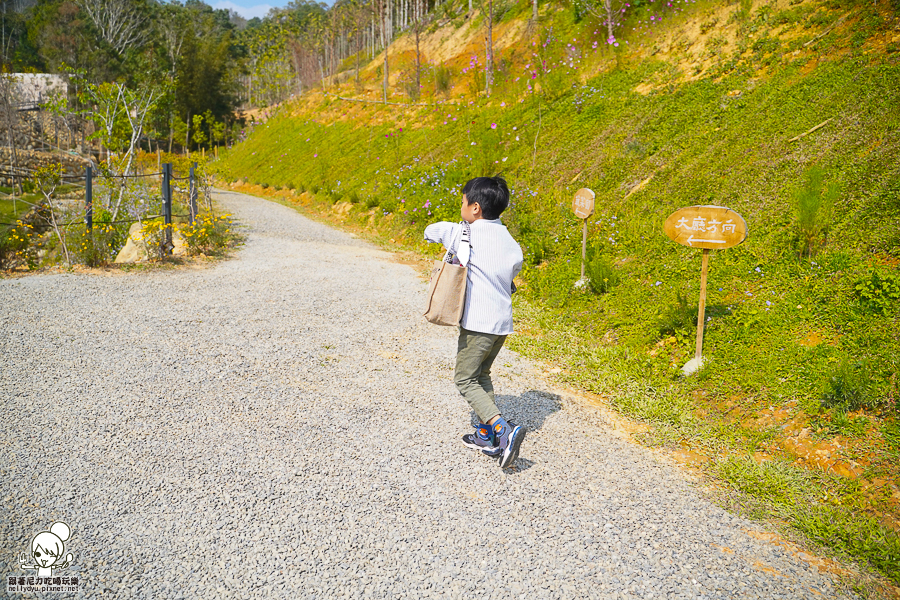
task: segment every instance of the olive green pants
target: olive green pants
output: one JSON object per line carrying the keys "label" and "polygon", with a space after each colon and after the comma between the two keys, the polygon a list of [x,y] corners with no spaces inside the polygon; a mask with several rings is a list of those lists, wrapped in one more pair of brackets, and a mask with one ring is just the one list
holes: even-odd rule
{"label": "olive green pants", "polygon": [[457,388],[483,423],[500,414],[495,402],[490,373],[491,366],[502,347],[507,336],[481,333],[469,331],[460,327],[454,382]]}

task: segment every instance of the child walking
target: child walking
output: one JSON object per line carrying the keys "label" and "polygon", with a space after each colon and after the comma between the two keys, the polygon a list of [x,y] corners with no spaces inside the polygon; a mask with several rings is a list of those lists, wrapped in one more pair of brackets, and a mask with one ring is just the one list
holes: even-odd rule
{"label": "child walking", "polygon": [[463,224],[444,222],[430,224],[423,234],[427,242],[442,243],[468,270],[464,310],[461,321],[454,379],[457,388],[478,416],[480,423],[474,432],[462,436],[464,445],[499,459],[500,468],[506,468],[515,461],[526,432],[524,428],[506,421],[496,405],[490,373],[492,364],[513,328],[511,296],[515,289],[513,280],[522,268],[523,257],[521,249],[498,218],[509,205],[509,189],[502,177],[478,177],[467,182],[463,189],[461,215],[470,232],[468,244],[462,242]]}

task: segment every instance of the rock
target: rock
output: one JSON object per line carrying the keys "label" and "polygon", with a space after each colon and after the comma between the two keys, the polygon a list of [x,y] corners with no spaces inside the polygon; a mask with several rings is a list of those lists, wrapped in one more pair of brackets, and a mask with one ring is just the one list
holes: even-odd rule
{"label": "rock", "polygon": [[339,215],[345,217],[349,212],[352,208],[353,205],[349,202],[339,202],[333,206],[332,210]]}
{"label": "rock", "polygon": [[142,223],[136,222],[129,227],[128,238],[126,244],[118,254],[114,262],[117,263],[128,263],[143,262],[149,260],[148,246],[145,242],[141,240],[141,233]]}
{"label": "rock", "polygon": [[[143,262],[149,260],[152,256],[156,256],[156,250],[150,248],[150,245],[141,240],[141,231],[142,223],[136,222],[130,226],[126,244],[119,253],[114,262],[117,263],[128,263]],[[175,230],[172,237],[173,247],[172,256],[187,256],[189,250],[183,238],[177,230]]]}
{"label": "rock", "polygon": [[698,358],[695,357],[687,362],[681,369],[683,375],[688,376],[692,375],[700,370],[700,369],[704,364],[702,357]]}

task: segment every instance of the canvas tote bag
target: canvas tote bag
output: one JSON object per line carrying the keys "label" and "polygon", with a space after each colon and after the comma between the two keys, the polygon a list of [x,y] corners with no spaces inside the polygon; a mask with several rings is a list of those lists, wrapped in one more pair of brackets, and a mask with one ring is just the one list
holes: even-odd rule
{"label": "canvas tote bag", "polygon": [[[431,274],[427,297],[426,309],[424,314],[427,321],[433,324],[448,326],[458,326],[463,315],[467,280],[467,266],[451,264],[456,255],[451,248],[447,252],[442,260],[435,260]],[[457,249],[463,244],[469,245],[470,231],[469,224],[463,221],[460,242]]]}

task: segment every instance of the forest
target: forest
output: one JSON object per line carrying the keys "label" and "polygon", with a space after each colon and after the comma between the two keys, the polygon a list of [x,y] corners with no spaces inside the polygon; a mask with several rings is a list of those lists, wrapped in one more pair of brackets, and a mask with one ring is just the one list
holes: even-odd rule
{"label": "forest", "polygon": [[[148,120],[153,124],[148,133],[170,151],[175,147],[194,149],[228,141],[240,132],[243,110],[274,105],[313,87],[327,86],[329,79],[352,64],[358,70],[394,39],[408,32],[421,32],[439,16],[452,16],[447,6],[425,0],[343,0],[332,5],[295,0],[283,8],[273,8],[265,18],[244,19],[234,11],[213,8],[199,0],[165,3],[148,0],[3,0],[0,30],[3,70],[7,73],[60,73],[68,77],[73,108],[92,103],[83,93],[85,87],[116,83],[142,95],[150,94],[155,98]],[[467,12],[474,11],[470,0]]]}

